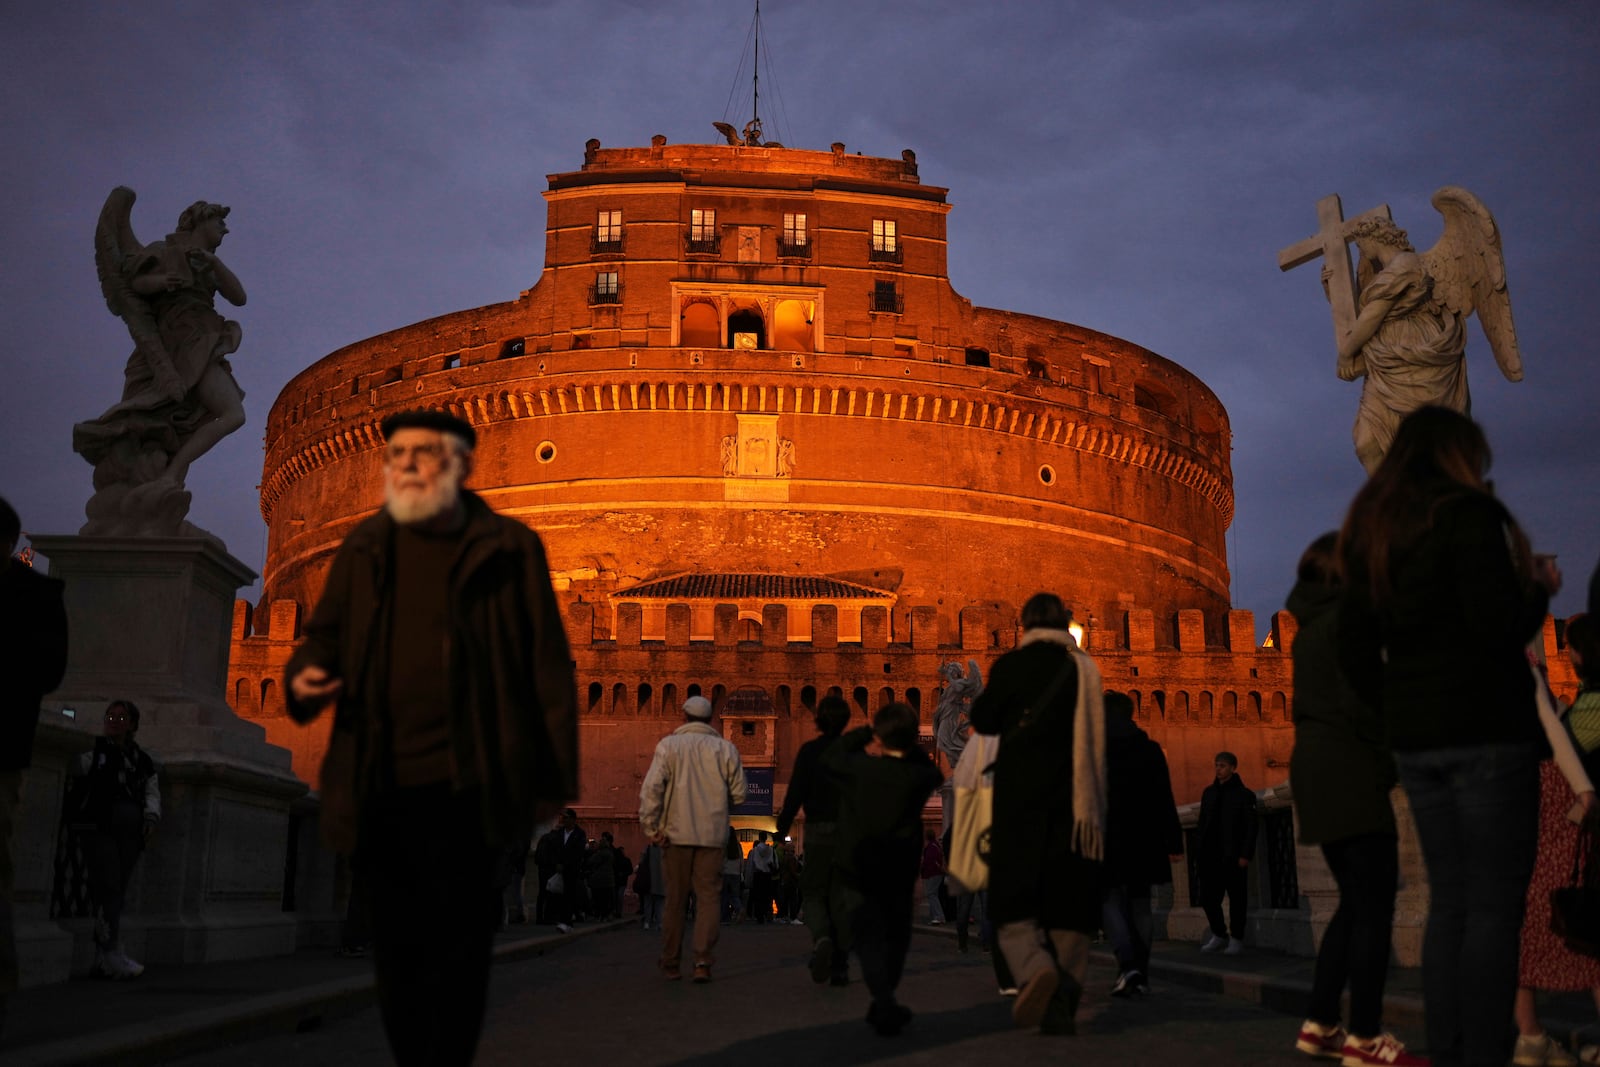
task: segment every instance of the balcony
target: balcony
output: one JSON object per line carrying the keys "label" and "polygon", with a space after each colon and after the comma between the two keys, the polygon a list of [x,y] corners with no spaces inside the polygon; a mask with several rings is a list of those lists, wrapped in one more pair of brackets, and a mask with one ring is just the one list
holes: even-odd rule
{"label": "balcony", "polygon": [[613,305],[620,304],[620,286],[606,287],[596,285],[589,288],[589,302],[590,306],[601,305]]}
{"label": "balcony", "polygon": [[811,255],[811,247],[808,241],[802,241],[798,243],[793,243],[780,239],[778,246],[778,258],[799,259],[809,259]]}
{"label": "balcony", "polygon": [[621,256],[623,252],[623,242],[620,234],[602,236],[597,234],[591,238],[591,256]]}
{"label": "balcony", "polygon": [[902,251],[899,245],[890,248],[874,247],[870,248],[869,257],[870,261],[876,263],[886,263],[901,264],[903,260]]}
{"label": "balcony", "polygon": [[721,245],[720,236],[713,234],[707,234],[697,237],[691,232],[686,239],[685,252],[689,255],[721,256]]}
{"label": "balcony", "polygon": [[903,314],[903,297],[898,291],[887,288],[879,288],[872,291],[869,295],[869,302],[870,310],[875,313]]}

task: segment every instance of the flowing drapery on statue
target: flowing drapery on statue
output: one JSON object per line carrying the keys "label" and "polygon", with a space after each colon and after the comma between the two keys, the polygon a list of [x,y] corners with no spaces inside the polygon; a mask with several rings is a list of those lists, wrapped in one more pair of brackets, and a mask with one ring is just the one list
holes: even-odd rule
{"label": "flowing drapery on statue", "polygon": [[[1417,253],[1384,205],[1346,222],[1336,195],[1318,202],[1319,233],[1279,252],[1282,271],[1322,257],[1324,286],[1332,307],[1338,351],[1337,373],[1342,380],[1365,379],[1353,433],[1357,456],[1369,473],[1380,463],[1402,418],[1419,407],[1439,404],[1470,415],[1470,401],[1464,360],[1466,319],[1476,310],[1498,365],[1508,380],[1521,381],[1523,370],[1514,328],[1499,234],[1492,215],[1474,195],[1458,187],[1439,188],[1430,201],[1446,220],[1440,240],[1427,252]],[[1352,284],[1347,242],[1357,246],[1357,265]]]}
{"label": "flowing drapery on statue", "polygon": [[968,713],[972,704],[983,688],[982,674],[977,661],[969,658],[965,674],[959,662],[947,662],[940,667],[940,674],[946,685],[934,715],[935,741],[952,767],[958,764],[970,732]]}
{"label": "flowing drapery on statue", "polygon": [[200,533],[185,520],[191,497],[184,487],[190,464],[244,423],[243,397],[226,357],[238,349],[242,329],[213,309],[216,294],[241,307],[247,298],[240,282],[215,254],[226,232],[227,207],[198,201],[184,211],[173,234],[146,246],[137,240],[130,225],[134,191],[119,186],[107,197],[95,231],[95,262],[108,308],[125,322],[136,345],[126,364],[122,399],[98,418],[74,425],[73,448],[94,466],[94,493],[86,507],[85,535],[174,536]]}

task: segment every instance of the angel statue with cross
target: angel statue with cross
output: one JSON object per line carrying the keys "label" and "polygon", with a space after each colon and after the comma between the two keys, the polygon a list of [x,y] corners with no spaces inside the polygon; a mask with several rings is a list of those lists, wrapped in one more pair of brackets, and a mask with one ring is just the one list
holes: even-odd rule
{"label": "angel statue with cross", "polygon": [[202,533],[184,520],[191,500],[184,481],[191,463],[244,423],[243,396],[226,357],[238,349],[242,328],[213,309],[215,294],[241,307],[247,298],[240,281],[215,253],[227,231],[227,206],[199,201],[183,211],[174,232],[146,246],[137,240],[130,224],[135,192],[120,186],[110,193],[101,211],[95,234],[95,258],[103,294],[112,313],[123,319],[135,344],[125,369],[122,399],[96,419],[79,423],[73,429],[73,449],[94,465],[94,495],[86,505],[87,521],[80,533],[93,536],[194,536]]}
{"label": "angel statue with cross", "polygon": [[[1332,307],[1338,355],[1337,374],[1345,381],[1365,378],[1354,428],[1355,453],[1370,475],[1382,460],[1402,419],[1416,408],[1437,404],[1470,415],[1470,399],[1464,360],[1466,319],[1476,310],[1498,365],[1508,380],[1520,381],[1523,373],[1507,289],[1499,234],[1492,215],[1474,195],[1456,186],[1438,189],[1430,201],[1446,220],[1443,235],[1431,249],[1418,254],[1384,205],[1345,221],[1337,195],[1318,201],[1319,233],[1279,252],[1282,271],[1322,257],[1324,286]],[[1348,249],[1352,241],[1358,250],[1353,282]]]}

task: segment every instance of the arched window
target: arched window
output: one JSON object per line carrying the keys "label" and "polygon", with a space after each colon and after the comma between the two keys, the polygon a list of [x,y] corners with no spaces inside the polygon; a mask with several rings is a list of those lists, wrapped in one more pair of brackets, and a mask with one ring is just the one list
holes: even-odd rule
{"label": "arched window", "polygon": [[1189,691],[1180,691],[1175,694],[1174,708],[1172,718],[1178,721],[1188,721],[1191,717],[1191,704]]}
{"label": "arched window", "polygon": [[895,691],[889,687],[882,687],[879,693],[879,708],[895,701]]}
{"label": "arched window", "polygon": [[588,694],[587,713],[594,714],[599,712],[604,693],[603,686],[598,682],[592,682],[588,688]]}
{"label": "arched window", "polygon": [[248,679],[239,678],[235,685],[233,708],[236,715],[245,716],[254,710],[249,704],[251,689]]}
{"label": "arched window", "polygon": [[803,706],[808,709],[814,710],[818,701],[817,692],[815,686],[811,685],[802,686],[800,699]]}
{"label": "arched window", "polygon": [[278,698],[277,685],[276,681],[272,679],[266,679],[261,684],[261,696],[260,713],[263,717],[284,715],[286,711]]}
{"label": "arched window", "polygon": [[1234,722],[1238,721],[1239,714],[1237,693],[1230,691],[1223,694],[1223,702],[1221,716],[1221,721],[1228,722]]}
{"label": "arched window", "polygon": [[616,716],[624,714],[626,710],[627,692],[627,687],[621,683],[615,683],[612,690],[611,713]]}
{"label": "arched window", "polygon": [[922,695],[920,689],[916,687],[912,687],[907,689],[905,696],[906,702],[912,707],[918,711],[920,717],[922,706]]}
{"label": "arched window", "polygon": [[870,718],[873,710],[868,707],[869,693],[866,687],[856,687],[852,694],[852,698],[858,710],[862,713]]}
{"label": "arched window", "polygon": [[1285,694],[1281,691],[1272,693],[1270,705],[1270,721],[1280,723],[1287,721],[1287,704]]}
{"label": "arched window", "polygon": [[661,711],[665,717],[674,717],[680,710],[677,693],[677,686],[671,682],[663,685]]}
{"label": "arched window", "polygon": [[647,715],[650,710],[651,700],[653,693],[651,685],[643,682],[638,689],[635,713],[640,716]]}
{"label": "arched window", "polygon": [[778,685],[776,690],[774,701],[774,710],[779,718],[789,718],[791,714],[791,688],[787,685]]}
{"label": "arched window", "polygon": [[1202,691],[1199,695],[1199,706],[1198,713],[1196,718],[1198,722],[1211,723],[1214,717],[1214,694],[1209,691]]}

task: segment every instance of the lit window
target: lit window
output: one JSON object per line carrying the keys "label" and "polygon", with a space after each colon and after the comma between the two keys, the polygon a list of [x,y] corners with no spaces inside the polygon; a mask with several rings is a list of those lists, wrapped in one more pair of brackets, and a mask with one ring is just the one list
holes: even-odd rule
{"label": "lit window", "polygon": [[898,249],[897,236],[897,225],[895,220],[879,219],[874,219],[872,225],[872,248],[874,252],[894,254]]}
{"label": "lit window", "polygon": [[618,210],[602,210],[597,213],[597,220],[592,239],[591,252],[596,253],[617,253],[622,251],[622,212]]}
{"label": "lit window", "polygon": [[618,303],[620,294],[619,283],[619,276],[617,272],[600,272],[596,276],[591,302],[597,304]]}
{"label": "lit window", "polygon": [[690,240],[697,242],[704,242],[712,240],[716,235],[716,213],[714,209],[691,209],[690,234]]}
{"label": "lit window", "polygon": [[784,219],[784,253],[793,256],[803,256],[805,252],[805,216],[801,214],[785,214]]}

